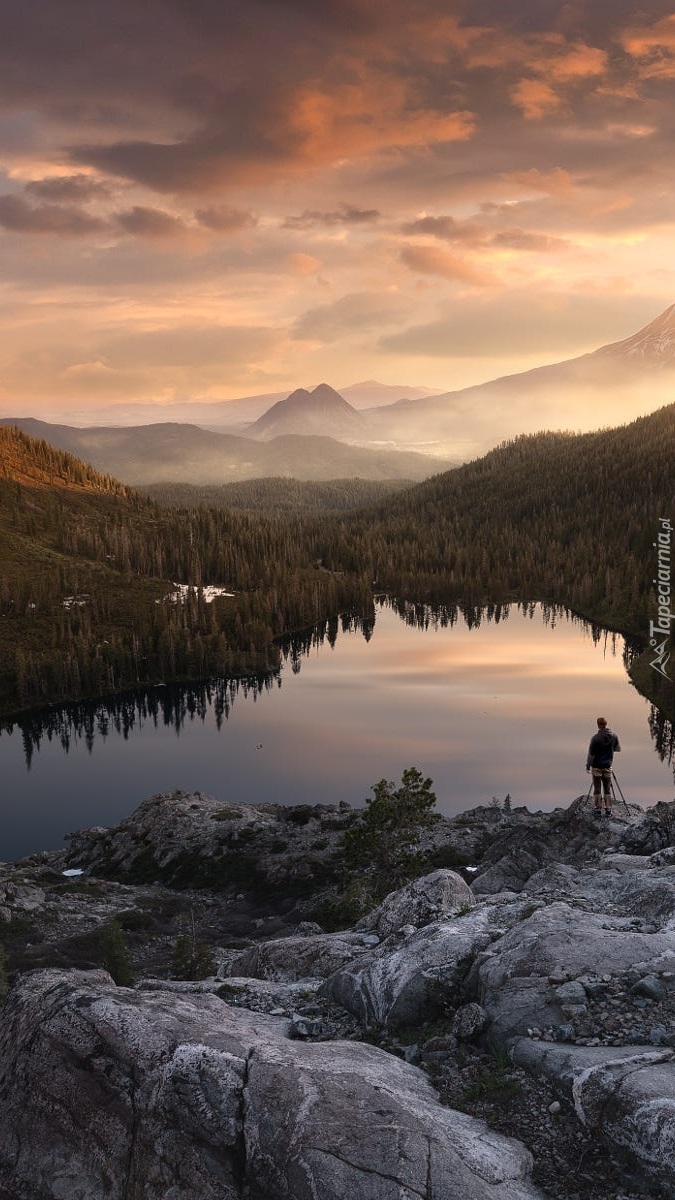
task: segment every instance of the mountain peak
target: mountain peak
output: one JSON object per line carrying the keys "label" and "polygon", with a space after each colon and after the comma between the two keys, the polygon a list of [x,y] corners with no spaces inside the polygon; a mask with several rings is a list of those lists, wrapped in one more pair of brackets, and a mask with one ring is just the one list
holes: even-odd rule
{"label": "mountain peak", "polygon": [[327,383],[320,383],[310,392],[302,388],[297,389],[285,399],[277,402],[246,430],[246,436],[268,438],[290,434],[319,435],[340,438],[356,437],[363,431],[364,419],[350,403]]}
{"label": "mountain peak", "polygon": [[596,351],[594,356],[626,359],[640,364],[663,367],[675,366],[675,303],[636,333],[621,341],[607,345]]}
{"label": "mountain peak", "polygon": [[348,409],[352,407],[339,392],[323,381],[315,387],[310,394],[312,400],[322,402],[336,403],[340,405],[347,405]]}

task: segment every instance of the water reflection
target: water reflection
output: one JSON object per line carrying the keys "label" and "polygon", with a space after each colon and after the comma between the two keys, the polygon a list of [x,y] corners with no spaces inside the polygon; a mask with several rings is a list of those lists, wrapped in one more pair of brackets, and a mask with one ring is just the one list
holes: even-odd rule
{"label": "water reflection", "polygon": [[340,629],[344,634],[359,632],[368,643],[375,627],[375,614],[367,617],[351,614],[337,616],[314,628],[291,636],[279,643],[279,665],[266,671],[232,678],[218,678],[198,683],[161,685],[103,698],[41,709],[0,723],[0,733],[11,734],[16,728],[21,734],[26,764],[29,768],[43,741],[59,743],[66,755],[74,744],[83,743],[91,753],[97,736],[104,738],[114,734],[128,740],[130,734],[146,725],[172,727],[180,734],[186,723],[212,716],[218,731],[228,716],[237,697],[254,702],[260,694],[282,686],[282,663],[287,662],[295,675],[299,674],[304,659],[326,642],[334,648]]}
{"label": "water reflection", "polygon": [[[97,735],[103,738],[115,734],[127,741],[131,733],[149,724],[155,727],[172,726],[178,734],[188,721],[203,720],[212,712],[218,730],[227,718],[237,695],[255,700],[259,693],[281,685],[280,668],[263,674],[234,679],[218,679],[198,684],[182,685],[166,685],[100,699],[94,702],[84,702],[49,708],[20,718],[15,723],[22,736],[26,764],[29,769],[34,756],[43,741],[58,741],[66,754],[74,744],[83,742],[91,753]],[[15,725],[11,721],[2,725],[3,731],[11,733]]]}
{"label": "water reflection", "polygon": [[[172,727],[178,735],[189,722],[205,722],[208,716],[219,731],[237,699],[255,702],[260,694],[282,686],[282,666],[287,663],[294,676],[300,673],[304,661],[326,643],[333,649],[340,634],[358,633],[368,644],[376,625],[376,610],[370,615],[341,614],[312,629],[291,636],[279,642],[279,666],[238,678],[219,678],[196,684],[158,686],[97,700],[44,709],[0,725],[0,733],[20,732],[26,765],[29,769],[43,742],[58,743],[66,754],[76,745],[84,744],[91,754],[97,737],[104,739],[114,735],[127,741],[131,733],[146,728]],[[533,604],[444,605],[432,606],[381,596],[376,598],[376,608],[394,612],[406,626],[427,632],[455,627],[458,623],[473,632],[483,625],[506,623],[513,612],[530,621],[540,618],[544,625],[554,631],[560,622],[581,628],[596,646],[601,645],[606,653],[620,657],[626,671],[642,648],[639,644],[582,618],[560,605]],[[660,759],[671,764],[675,757],[675,732],[672,724],[656,706],[651,705],[648,717],[649,730]],[[444,672],[446,664],[433,648],[433,665],[416,652],[415,665],[427,680],[434,669]],[[493,646],[488,652],[490,668],[499,669]],[[471,650],[471,661],[478,671],[481,664],[474,645]],[[504,667],[513,674],[517,669],[511,656]],[[453,662],[456,666],[459,655],[454,647]]]}
{"label": "water reflection", "polygon": [[655,744],[655,748],[661,760],[675,765],[675,726],[659,709],[651,704],[648,720],[650,732]]}

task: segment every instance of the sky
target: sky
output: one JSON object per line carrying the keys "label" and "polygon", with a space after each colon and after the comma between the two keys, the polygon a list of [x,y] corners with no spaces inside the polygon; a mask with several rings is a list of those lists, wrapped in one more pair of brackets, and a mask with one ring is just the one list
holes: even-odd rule
{"label": "sky", "polygon": [[675,0],[381,0],[85,0],[5,0],[0,13],[0,412],[5,415],[65,416],[129,401],[165,405],[311,387],[324,380],[338,388],[365,379],[444,391],[578,355],[630,335],[675,301],[675,155]]}

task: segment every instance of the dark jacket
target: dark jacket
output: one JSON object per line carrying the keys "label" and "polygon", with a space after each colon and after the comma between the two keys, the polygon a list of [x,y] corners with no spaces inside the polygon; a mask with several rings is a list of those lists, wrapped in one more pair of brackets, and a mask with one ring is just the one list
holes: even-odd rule
{"label": "dark jacket", "polygon": [[598,731],[590,740],[586,765],[587,767],[608,768],[612,766],[614,753],[621,750],[618,737],[612,730],[607,727]]}

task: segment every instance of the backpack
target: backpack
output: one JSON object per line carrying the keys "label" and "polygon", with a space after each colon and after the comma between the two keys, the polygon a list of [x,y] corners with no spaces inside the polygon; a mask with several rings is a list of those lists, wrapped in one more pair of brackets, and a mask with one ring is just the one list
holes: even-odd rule
{"label": "backpack", "polygon": [[608,730],[604,730],[597,735],[597,749],[594,755],[594,762],[597,767],[610,767],[613,756],[614,742],[614,734]]}

